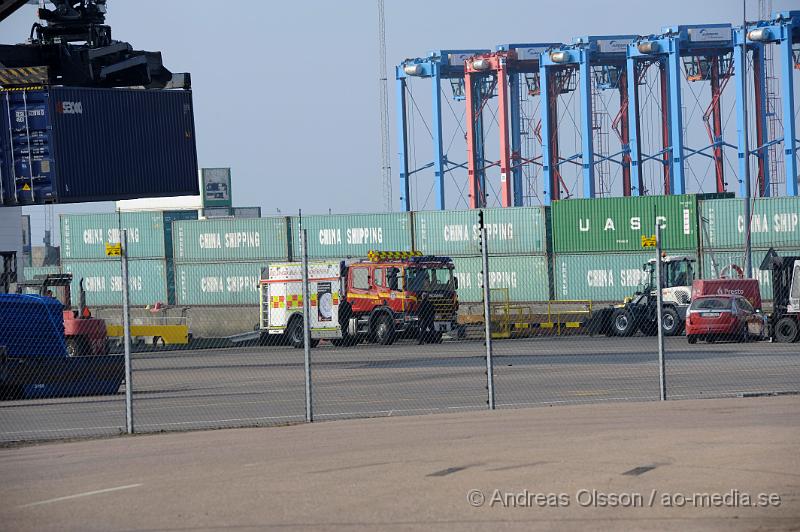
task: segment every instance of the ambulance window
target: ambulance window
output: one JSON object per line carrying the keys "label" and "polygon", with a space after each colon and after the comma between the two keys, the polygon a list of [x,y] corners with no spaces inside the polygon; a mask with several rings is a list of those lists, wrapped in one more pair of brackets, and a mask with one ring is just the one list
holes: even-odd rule
{"label": "ambulance window", "polygon": [[370,288],[369,281],[369,270],[365,267],[354,267],[352,273],[352,288],[357,289],[363,290],[367,290]]}
{"label": "ambulance window", "polygon": [[385,286],[384,281],[384,271],[386,271],[382,268],[376,268],[373,273],[374,277],[374,285],[378,286],[383,287]]}

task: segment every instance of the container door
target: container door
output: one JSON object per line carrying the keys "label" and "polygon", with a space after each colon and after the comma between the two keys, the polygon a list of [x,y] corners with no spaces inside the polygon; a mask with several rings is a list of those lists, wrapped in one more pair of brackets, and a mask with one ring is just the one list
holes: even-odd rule
{"label": "container door", "polygon": [[3,194],[6,199],[5,203],[30,204],[52,201],[55,197],[53,187],[53,164],[49,124],[49,100],[48,93],[43,91],[18,91],[5,94],[5,108],[8,131],[3,133],[7,143],[3,151]]}

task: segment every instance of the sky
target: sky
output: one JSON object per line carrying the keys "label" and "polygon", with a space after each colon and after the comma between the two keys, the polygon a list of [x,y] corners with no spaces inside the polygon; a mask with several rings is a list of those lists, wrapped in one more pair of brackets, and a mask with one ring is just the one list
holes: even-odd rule
{"label": "sky", "polygon": [[[131,42],[136,49],[161,50],[165,65],[174,72],[192,73],[199,167],[232,167],[234,205],[261,206],[263,215],[306,213],[382,212],[377,26],[377,3],[372,0],[279,2],[263,0],[108,0],[108,19],[114,38]],[[478,0],[386,0],[386,30],[394,210],[399,208],[396,143],[394,66],[405,58],[425,56],[430,49],[493,48],[498,44],[513,42],[569,42],[578,35],[659,33],[662,26],[693,23],[726,22],[741,24],[742,2],[729,0],[672,0],[668,2],[509,0],[502,7]],[[0,25],[0,43],[19,43],[26,38],[35,19],[35,6],[26,6]],[[55,213],[113,210],[113,203],[56,206]],[[34,244],[44,227],[44,208],[32,208]],[[773,0],[773,11],[800,8],[798,0]],[[758,1],[748,1],[748,19],[757,18]]]}

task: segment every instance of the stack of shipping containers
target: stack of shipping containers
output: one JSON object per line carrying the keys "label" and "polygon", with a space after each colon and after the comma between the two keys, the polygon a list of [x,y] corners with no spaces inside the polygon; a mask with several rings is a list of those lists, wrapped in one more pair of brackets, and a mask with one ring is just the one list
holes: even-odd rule
{"label": "stack of shipping containers", "polygon": [[632,296],[644,280],[643,264],[655,256],[653,250],[643,249],[641,236],[654,236],[656,216],[662,225],[663,248],[669,255],[689,255],[696,259],[698,242],[697,213],[697,195],[678,196],[654,196],[558,201],[552,207],[553,280],[556,300],[585,300],[609,302],[619,302],[627,296]]}
{"label": "stack of shipping containers", "polygon": [[[540,207],[484,209],[484,223],[487,228],[489,261],[489,288],[494,289],[508,289],[508,301],[518,302],[546,301],[551,299],[547,255],[547,209]],[[416,249],[426,254],[448,256],[453,258],[459,283],[459,300],[468,304],[482,301],[482,266],[479,221],[479,212],[475,210],[458,211],[426,211],[414,213],[414,244]]]}
{"label": "stack of shipping containers", "polygon": [[258,288],[261,271],[269,262],[286,261],[289,257],[287,217],[273,217],[269,218],[225,218],[175,222],[173,229],[174,236],[175,290],[176,304],[183,306],[258,306]]}
{"label": "stack of shipping containers", "polygon": [[118,306],[122,304],[122,286],[121,263],[119,257],[106,256],[106,244],[115,244],[120,242],[120,229],[126,229],[128,234],[129,288],[131,305],[174,304],[171,287],[174,283],[174,273],[172,269],[172,223],[177,220],[197,218],[196,211],[127,212],[103,214],[61,215],[61,268],[63,273],[73,273],[72,293],[78,295],[78,284],[82,278],[89,306]]}
{"label": "stack of shipping containers", "polygon": [[[745,270],[745,234],[744,205],[742,199],[719,199],[701,201],[700,233],[702,245],[703,278],[734,277]],[[751,237],[753,274],[760,282],[763,300],[771,300],[773,296],[771,274],[759,268],[770,247],[774,248],[780,256],[800,256],[800,198],[792,197],[751,199]]]}

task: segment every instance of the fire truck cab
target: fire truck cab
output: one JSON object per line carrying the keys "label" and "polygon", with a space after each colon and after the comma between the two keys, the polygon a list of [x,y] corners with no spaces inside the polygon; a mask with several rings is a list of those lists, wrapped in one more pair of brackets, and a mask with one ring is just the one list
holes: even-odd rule
{"label": "fire truck cab", "polygon": [[[309,261],[310,328],[313,347],[321,339],[329,339],[336,345],[352,345],[366,339],[386,346],[399,337],[418,337],[422,331],[425,341],[440,342],[443,333],[455,329],[458,305],[457,292],[458,281],[453,272],[453,260],[447,257],[423,256],[417,252],[370,252],[369,258],[343,261]],[[270,264],[260,282],[261,300],[260,328],[270,336],[279,335],[295,347],[303,347],[302,265],[298,262]]]}

